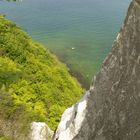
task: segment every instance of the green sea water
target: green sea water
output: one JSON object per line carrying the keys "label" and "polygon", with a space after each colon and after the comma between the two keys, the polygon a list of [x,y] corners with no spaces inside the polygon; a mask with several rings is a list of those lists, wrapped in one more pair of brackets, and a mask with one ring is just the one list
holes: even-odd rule
{"label": "green sea water", "polygon": [[131,0],[71,0],[24,0],[21,2],[6,2],[0,1],[0,13],[3,13],[7,15],[7,18],[13,21],[22,26],[24,30],[28,32],[32,37],[34,39],[40,42],[50,49],[50,51],[57,55],[60,60],[67,64],[70,69],[71,73],[78,78],[81,83],[82,83],[87,89],[89,85],[92,78],[98,71],[103,61],[107,55],[118,32],[122,24],[128,8],[130,1]]}

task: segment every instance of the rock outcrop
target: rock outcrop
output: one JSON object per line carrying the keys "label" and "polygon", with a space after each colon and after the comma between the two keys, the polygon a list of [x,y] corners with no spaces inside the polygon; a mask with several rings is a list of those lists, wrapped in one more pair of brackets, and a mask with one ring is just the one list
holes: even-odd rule
{"label": "rock outcrop", "polygon": [[140,140],[140,0],[133,0],[130,5],[128,11],[127,16],[121,29],[114,43],[111,51],[108,56],[103,63],[102,67],[100,71],[94,78],[94,80],[90,90],[82,100],[78,103],[64,112],[60,123],[54,137],[55,140]]}
{"label": "rock outcrop", "polygon": [[22,124],[20,124],[15,121],[12,122],[3,120],[4,119],[0,119],[0,140],[1,140],[1,136],[3,136],[10,139],[7,140],[51,140],[53,135],[53,131],[48,127],[46,123],[40,122],[32,122],[29,127],[26,133],[20,132],[22,126],[20,125]]}
{"label": "rock outcrop", "polygon": [[31,133],[29,138],[31,139],[29,140],[51,140],[53,135],[53,131],[51,131],[51,129],[45,124],[47,123],[39,122],[33,122],[31,125]]}

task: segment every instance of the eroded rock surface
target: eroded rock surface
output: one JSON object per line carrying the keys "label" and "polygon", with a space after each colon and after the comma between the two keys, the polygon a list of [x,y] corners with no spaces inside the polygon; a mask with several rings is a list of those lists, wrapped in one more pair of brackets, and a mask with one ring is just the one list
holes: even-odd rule
{"label": "eroded rock surface", "polygon": [[53,135],[53,131],[49,130],[51,129],[45,124],[47,123],[39,122],[33,122],[31,125],[31,134],[29,138],[31,139],[29,140],[51,140]]}
{"label": "eroded rock surface", "polygon": [[59,125],[55,135],[55,140],[140,140],[140,0],[133,0],[129,7],[127,16],[123,25],[113,45],[112,49],[110,53],[104,62],[100,71],[95,78],[92,86],[87,96],[83,98],[87,104],[83,107],[81,115],[79,115],[77,106],[81,103],[81,101],[70,109],[66,110]]}
{"label": "eroded rock surface", "polygon": [[58,129],[54,137],[54,139],[58,140],[57,139],[57,138],[65,140],[70,140],[78,133],[80,128],[81,128],[82,123],[84,120],[85,116],[87,112],[86,107],[87,109],[87,105],[88,97],[90,93],[88,91],[84,96],[78,103],[74,105],[70,108],[67,109],[62,116],[61,122],[60,123],[58,127]]}

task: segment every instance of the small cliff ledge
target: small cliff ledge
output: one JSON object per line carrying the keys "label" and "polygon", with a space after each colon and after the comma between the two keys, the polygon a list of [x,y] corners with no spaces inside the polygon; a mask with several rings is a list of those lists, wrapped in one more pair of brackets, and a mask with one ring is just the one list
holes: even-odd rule
{"label": "small cliff ledge", "polygon": [[140,0],[133,0],[130,5],[128,11],[127,16],[121,29],[114,43],[111,51],[108,56],[105,60],[100,71],[94,78],[93,83],[90,90],[86,94],[81,101],[64,112],[60,123],[54,137],[55,140],[140,140]]}

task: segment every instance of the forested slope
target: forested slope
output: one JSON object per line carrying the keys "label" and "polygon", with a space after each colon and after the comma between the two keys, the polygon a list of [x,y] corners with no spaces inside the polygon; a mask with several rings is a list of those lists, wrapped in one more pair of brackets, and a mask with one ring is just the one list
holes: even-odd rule
{"label": "forested slope", "polygon": [[[22,31],[20,27],[17,27],[15,23],[9,21],[2,16],[0,16],[0,119],[5,120],[11,121],[16,120],[16,123],[22,124],[21,130],[27,128],[27,124],[33,121],[41,121],[46,122],[53,129],[55,129],[62,113],[64,109],[76,102],[80,97],[83,90],[80,85],[75,78],[71,77],[66,66],[57,60],[57,58],[48,51],[48,50],[32,40],[29,35]],[[0,135],[2,135],[2,129],[0,125]]]}

